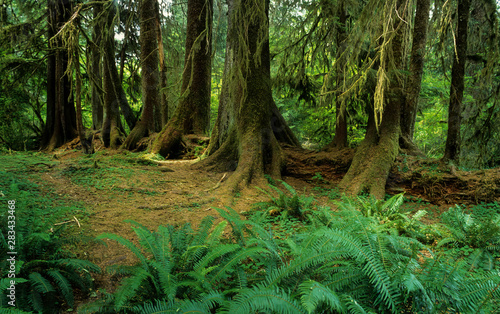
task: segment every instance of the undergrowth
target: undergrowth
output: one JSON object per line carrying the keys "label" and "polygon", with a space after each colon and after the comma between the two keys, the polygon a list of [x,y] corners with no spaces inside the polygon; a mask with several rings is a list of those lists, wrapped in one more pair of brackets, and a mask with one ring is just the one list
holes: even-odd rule
{"label": "undergrowth", "polygon": [[[271,200],[257,204],[244,218],[230,208],[216,209],[224,221],[214,226],[214,218],[206,218],[195,231],[188,224],[181,226],[161,226],[154,232],[132,221],[140,246],[113,234],[105,234],[98,237],[118,241],[137,256],[141,263],[131,267],[113,267],[108,270],[126,275],[116,292],[82,310],[85,313],[365,313],[492,313],[497,309],[500,296],[500,280],[498,264],[498,221],[470,217],[460,208],[453,208],[443,215],[442,233],[432,235],[442,240],[440,247],[429,247],[417,236],[429,231],[418,221],[424,213],[411,214],[402,210],[403,195],[396,195],[383,202],[367,198],[350,199],[345,197],[337,202],[338,211],[316,205],[312,198],[300,194],[282,182],[285,192],[274,186],[268,191],[262,190]],[[457,254],[455,248],[468,246],[475,250],[470,254]],[[225,234],[226,225],[231,227],[232,233]],[[484,238],[479,229],[488,231]]]}

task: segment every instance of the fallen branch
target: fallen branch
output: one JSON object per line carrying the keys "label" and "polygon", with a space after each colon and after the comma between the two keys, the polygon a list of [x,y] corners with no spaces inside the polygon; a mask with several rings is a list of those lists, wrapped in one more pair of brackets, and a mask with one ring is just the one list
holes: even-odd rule
{"label": "fallen branch", "polygon": [[76,222],[79,228],[81,228],[81,225],[78,220],[74,215],[72,220],[71,220],[58,223],[54,224],[54,226],[62,225],[65,224],[73,222]]}

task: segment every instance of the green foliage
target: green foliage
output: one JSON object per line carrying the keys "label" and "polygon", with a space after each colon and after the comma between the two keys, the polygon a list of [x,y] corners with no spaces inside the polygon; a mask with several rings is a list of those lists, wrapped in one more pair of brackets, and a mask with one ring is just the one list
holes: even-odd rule
{"label": "green foliage", "polygon": [[[62,227],[50,233],[42,232],[35,232],[20,227],[16,229],[15,254],[16,307],[21,310],[51,313],[58,311],[62,308],[74,306],[74,289],[87,293],[93,285],[92,272],[100,272],[99,268],[92,263],[84,260],[72,258],[70,253],[64,249],[65,245],[72,241],[72,239],[62,235]],[[2,270],[0,284],[0,306],[7,307],[8,300],[5,293],[11,279],[9,275],[10,263],[7,259],[1,259],[0,264]],[[3,235],[7,233],[2,226],[2,236],[0,240],[0,251],[6,257],[6,252],[10,251],[9,246],[11,242]]]}
{"label": "green foliage", "polygon": [[[19,310],[52,313],[64,308],[70,308],[74,306],[74,294],[76,289],[85,294],[90,291],[93,283],[91,272],[99,272],[99,267],[87,261],[75,258],[67,249],[70,245],[81,242],[84,238],[80,236],[73,236],[62,228],[51,229],[55,223],[73,216],[79,216],[82,212],[80,204],[63,200],[56,200],[53,192],[49,191],[42,192],[37,185],[27,180],[32,173],[56,164],[47,158],[42,158],[24,154],[12,153],[8,155],[0,155],[0,161],[6,171],[0,171],[0,186],[2,203],[7,204],[7,200],[15,200],[15,226],[7,223],[9,214],[6,209],[0,213],[0,254],[6,257],[8,251],[13,251],[10,247],[13,243],[9,242],[8,231],[15,231],[15,254],[16,305]],[[5,257],[0,261],[0,306],[7,306],[6,290],[10,281],[10,262]]]}
{"label": "green foliage", "polygon": [[[127,276],[113,296],[100,306],[100,311],[113,313],[124,312],[135,306],[138,311],[147,312],[158,307],[167,308],[185,309],[200,308],[208,310],[217,306],[224,295],[232,295],[235,289],[245,287],[248,281],[248,274],[243,273],[242,262],[249,259],[259,260],[261,254],[264,250],[261,246],[250,243],[245,246],[225,241],[222,235],[227,224],[226,220],[213,227],[213,217],[207,217],[201,223],[197,231],[193,231],[188,223],[175,229],[171,226],[160,226],[156,232],[152,232],[143,226],[133,221],[129,221],[139,240],[139,247],[128,240],[113,234],[103,234],[97,239],[111,239],[123,245],[137,257],[140,263],[132,267],[114,267],[110,270]],[[147,300],[166,300],[155,304],[144,304]],[[216,291],[224,291],[223,295]]]}
{"label": "green foliage", "polygon": [[[284,186],[288,193],[284,192],[273,184],[268,186],[279,195],[276,197],[270,192],[257,187],[256,188],[270,197],[270,201],[256,204],[256,207],[266,210],[272,216],[282,215],[286,217],[289,216],[301,219],[305,219],[307,212],[311,210],[311,205],[314,200],[312,196],[299,195],[293,188],[284,181],[280,180],[280,183]],[[287,195],[291,193],[291,196]]]}
{"label": "green foliage", "polygon": [[[309,211],[307,224],[295,232],[279,237],[272,231],[263,215],[251,214],[246,220],[230,208],[216,210],[226,220],[214,227],[212,218],[206,218],[195,232],[187,225],[176,227],[159,227],[157,232],[151,232],[136,223],[134,228],[141,246],[137,247],[131,242],[115,235],[101,235],[122,243],[138,257],[141,263],[125,271],[131,276],[122,280],[121,287],[108,299],[114,306],[108,312],[163,313],[185,313],[189,312],[214,313],[441,313],[449,312],[472,313],[489,313],[495,310],[500,297],[500,280],[496,263],[487,269],[477,267],[477,255],[466,259],[443,246],[436,254],[416,239],[400,235],[389,223],[381,224],[383,220],[392,221],[403,215],[399,209],[403,198],[402,193],[382,202],[342,199],[346,204],[336,213],[324,207]],[[463,221],[464,215],[459,212],[451,212],[451,221]],[[232,233],[228,238],[223,232],[228,223],[232,228]],[[119,300],[127,300],[117,307]]]}
{"label": "green foliage", "polygon": [[450,208],[447,212],[443,213],[441,219],[446,228],[449,233],[448,237],[446,237],[439,242],[437,246],[442,246],[447,245],[452,247],[459,256],[468,256],[473,259],[471,267],[482,267],[489,270],[493,269],[498,262],[497,258],[500,254],[500,215],[495,211],[478,214],[473,210],[471,214],[467,214],[462,206],[457,206]]}

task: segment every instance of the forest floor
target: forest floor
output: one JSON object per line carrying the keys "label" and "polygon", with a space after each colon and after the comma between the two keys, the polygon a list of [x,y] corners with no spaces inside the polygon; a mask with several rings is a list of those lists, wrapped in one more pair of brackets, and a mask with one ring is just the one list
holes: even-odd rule
{"label": "forest floor", "polygon": [[[92,238],[103,233],[114,233],[135,242],[135,235],[128,220],[135,221],[155,231],[159,225],[191,223],[194,227],[205,217],[209,215],[221,220],[215,208],[231,207],[238,212],[251,211],[256,203],[269,200],[269,196],[253,186],[232,195],[222,195],[218,187],[230,173],[215,173],[193,169],[191,160],[179,160],[159,165],[145,159],[142,154],[101,149],[92,155],[84,155],[72,145],[68,145],[48,155],[40,153],[43,159],[31,156],[25,166],[26,176],[42,190],[80,205],[86,209],[79,215],[62,220],[70,233],[87,236]],[[500,202],[500,168],[470,172],[445,167],[437,161],[407,156],[399,156],[392,170],[387,187],[387,194],[392,195],[405,192],[406,201],[404,205],[409,213],[424,208],[428,213],[423,222],[436,223],[440,214],[456,204],[470,205],[484,203]],[[336,208],[336,201],[342,198],[337,186],[348,167],[353,154],[352,150],[331,153],[285,148],[287,159],[287,170],[282,179],[299,193],[314,196],[315,204]],[[76,248],[76,257],[92,261],[103,269],[114,264],[132,265],[136,262],[132,253],[112,240],[106,246],[90,242]],[[118,279],[104,273],[96,277],[96,285],[111,293],[116,287]]]}

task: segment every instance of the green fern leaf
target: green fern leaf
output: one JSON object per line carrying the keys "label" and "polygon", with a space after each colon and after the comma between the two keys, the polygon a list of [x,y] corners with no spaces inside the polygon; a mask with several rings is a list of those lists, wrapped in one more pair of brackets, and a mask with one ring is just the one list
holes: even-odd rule
{"label": "green fern leaf", "polygon": [[146,258],[136,246],[130,241],[122,237],[115,234],[107,233],[105,233],[98,236],[97,239],[108,239],[116,241],[124,246],[134,253],[142,263],[143,267],[148,268],[148,263]]}
{"label": "green fern leaf", "polygon": [[337,294],[333,291],[327,287],[318,282],[312,280],[308,280],[300,284],[299,289],[302,295],[301,300],[302,304],[308,313],[314,313],[319,304],[323,302],[328,305],[330,309],[342,312],[345,312],[345,308]]}
{"label": "green fern leaf", "polygon": [[126,305],[129,300],[137,295],[137,292],[145,280],[152,275],[142,268],[137,267],[136,271],[133,276],[124,279],[115,294],[115,305],[114,307],[117,311],[121,309]]}
{"label": "green fern leaf", "polygon": [[58,288],[65,300],[71,308],[74,304],[74,299],[72,287],[70,283],[63,275],[59,270],[50,270],[46,272],[49,276],[53,278],[56,283]]}
{"label": "green fern leaf", "polygon": [[241,314],[261,312],[272,313],[295,314],[306,313],[302,306],[292,299],[290,295],[284,291],[276,287],[274,288],[269,288],[262,285],[256,285],[254,288],[242,290],[227,306],[227,312]]}
{"label": "green fern leaf", "polygon": [[51,283],[39,273],[37,272],[33,272],[28,275],[30,282],[31,286],[38,292],[43,294],[46,293],[50,292],[55,291],[55,290]]}

